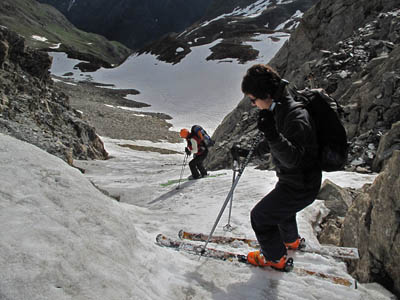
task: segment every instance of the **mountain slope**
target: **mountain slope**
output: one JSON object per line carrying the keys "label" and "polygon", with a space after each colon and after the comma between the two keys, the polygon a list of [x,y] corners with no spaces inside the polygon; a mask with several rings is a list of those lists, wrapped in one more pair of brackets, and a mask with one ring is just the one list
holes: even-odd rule
{"label": "mountain slope", "polygon": [[[171,33],[141,49],[138,53],[149,52],[155,55],[161,60],[172,63],[179,63],[186,55],[190,53],[192,47],[208,44],[218,41],[211,49],[212,53],[206,60],[236,59],[241,63],[253,60],[258,56],[259,52],[245,43],[257,40],[257,35],[271,33],[276,30],[280,31],[289,32],[295,27],[300,19],[302,13],[312,6],[317,0],[293,0],[288,1],[254,0],[249,0],[245,1],[213,1],[207,14],[203,17],[202,21],[197,22],[179,34],[177,33]],[[179,47],[180,51],[176,51]]]}
{"label": "mountain slope", "polygon": [[95,1],[85,0],[74,1],[66,0],[39,0],[39,2],[49,4],[55,7],[67,17],[74,25],[83,30],[100,34],[112,40],[116,40],[124,44],[132,49],[136,49],[142,46],[149,41],[156,39],[169,32],[179,32],[201,18],[204,14],[211,0],[149,0],[145,1],[139,0],[99,0]]}
{"label": "mountain slope", "polygon": [[47,5],[41,4],[34,0],[2,0],[0,3],[0,24],[24,36],[28,45],[32,48],[66,52],[73,58],[90,61],[96,65],[109,67],[115,64],[120,64],[132,51],[117,42],[111,42],[99,35],[84,32],[75,28],[62,14],[52,7]]}

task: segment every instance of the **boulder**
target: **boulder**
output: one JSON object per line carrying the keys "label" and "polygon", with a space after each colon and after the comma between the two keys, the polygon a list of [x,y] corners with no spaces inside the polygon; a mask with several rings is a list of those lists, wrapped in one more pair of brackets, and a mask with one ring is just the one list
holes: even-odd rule
{"label": "boulder", "polygon": [[340,244],[340,235],[345,216],[355,197],[358,192],[348,188],[343,188],[337,185],[328,179],[326,179],[322,184],[317,199],[324,200],[325,206],[329,209],[329,213],[325,216],[320,225],[321,229],[318,234],[318,239],[321,244],[331,244],[339,246]]}
{"label": "boulder", "polygon": [[326,178],[321,186],[321,189],[316,199],[325,200],[325,206],[330,209],[332,215],[344,217],[346,214],[349,207],[351,206],[353,199],[351,195],[347,189],[342,188]]}
{"label": "boulder", "polygon": [[380,283],[399,297],[400,293],[400,191],[400,151],[396,150],[386,164],[384,169],[375,180],[374,183],[363,192],[355,199],[346,216],[341,234],[341,245],[351,247],[358,247],[361,260],[350,262],[348,266],[351,273],[354,276],[361,282],[376,282]]}

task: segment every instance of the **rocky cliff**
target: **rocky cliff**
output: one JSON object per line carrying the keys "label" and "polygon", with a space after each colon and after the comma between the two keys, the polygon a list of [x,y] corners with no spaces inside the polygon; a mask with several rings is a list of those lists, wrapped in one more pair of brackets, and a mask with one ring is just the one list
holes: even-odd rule
{"label": "rocky cliff", "polygon": [[79,112],[70,107],[69,100],[66,95],[55,90],[48,71],[52,62],[51,58],[44,52],[35,51],[27,47],[24,38],[0,26],[0,132],[17,138],[35,145],[63,159],[72,165],[73,158],[84,159],[105,159],[108,155],[94,128],[82,120]]}
{"label": "rocky cliff", "polygon": [[400,297],[400,225],[400,151],[395,151],[384,169],[370,187],[365,187],[365,191],[356,198],[347,213],[341,232],[341,244],[344,245],[359,248],[360,260],[355,262],[349,262],[349,269],[352,275],[362,282],[378,282]]}
{"label": "rocky cliff", "polygon": [[[391,125],[400,119],[400,83],[399,79],[400,45],[399,37],[400,17],[399,4],[395,1],[365,1],[355,4],[348,1],[320,1],[305,14],[300,24],[289,40],[270,62],[283,76],[299,88],[310,87],[322,87],[334,96],[345,109],[345,125],[351,144],[351,152],[347,169],[352,170],[367,171],[372,169],[378,172],[392,152],[400,146],[397,138],[393,137],[383,145],[379,147],[380,137],[391,129]],[[229,146],[243,138],[238,135],[231,135],[230,124],[239,124],[244,132],[249,131],[243,121],[254,115],[250,107],[239,114],[243,104],[239,104],[236,112],[227,117],[214,134],[218,144],[211,153],[208,162],[210,168],[226,167],[230,164],[226,154]],[[250,130],[250,137],[256,133]],[[254,124],[254,119],[247,124]]]}

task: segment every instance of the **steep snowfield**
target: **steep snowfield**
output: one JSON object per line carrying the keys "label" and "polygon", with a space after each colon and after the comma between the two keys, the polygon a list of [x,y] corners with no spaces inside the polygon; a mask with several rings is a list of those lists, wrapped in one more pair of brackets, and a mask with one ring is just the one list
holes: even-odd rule
{"label": "steep snowfield", "polygon": [[[135,151],[117,145],[128,141],[117,141],[106,139],[106,147],[112,156],[111,160],[103,161],[79,162],[79,166],[87,168],[87,174],[83,175],[60,160],[33,146],[4,135],[0,135],[0,161],[2,171],[0,181],[1,208],[0,213],[0,299],[105,299],[261,299],[391,299],[390,294],[377,285],[360,285],[357,290],[332,284],[309,276],[300,277],[290,273],[269,272],[242,264],[217,261],[178,252],[157,246],[154,242],[157,234],[161,232],[173,237],[181,228],[208,233],[212,226],[231,185],[232,175],[231,170],[222,170],[214,173],[227,173],[219,177],[181,183],[181,189],[176,190],[175,186],[161,187],[160,183],[179,177],[183,154],[165,155],[156,153]],[[234,195],[231,225],[235,228],[231,234],[221,230],[227,221],[225,213],[215,234],[236,235],[250,237],[254,236],[249,223],[249,210],[276,182],[274,173],[247,167]],[[293,257],[296,265],[349,278],[344,263],[338,260],[317,255],[295,253]],[[301,234],[311,242],[316,243],[311,224],[321,213],[327,213],[322,201],[318,201],[298,216]],[[357,187],[374,179],[373,175],[339,172],[325,175],[339,185]],[[114,196],[121,196],[121,203],[104,195],[91,184],[88,179]],[[176,149],[184,145],[164,145],[160,146]],[[249,249],[238,247],[235,252],[246,253]],[[151,145],[147,142],[137,142],[138,145]]]}

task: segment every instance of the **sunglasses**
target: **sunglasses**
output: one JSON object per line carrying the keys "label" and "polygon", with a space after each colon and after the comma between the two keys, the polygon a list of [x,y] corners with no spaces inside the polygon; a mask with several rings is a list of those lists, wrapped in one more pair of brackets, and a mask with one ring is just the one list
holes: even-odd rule
{"label": "sunglasses", "polygon": [[257,99],[258,98],[252,98],[248,97],[252,104],[256,104],[255,103]]}

